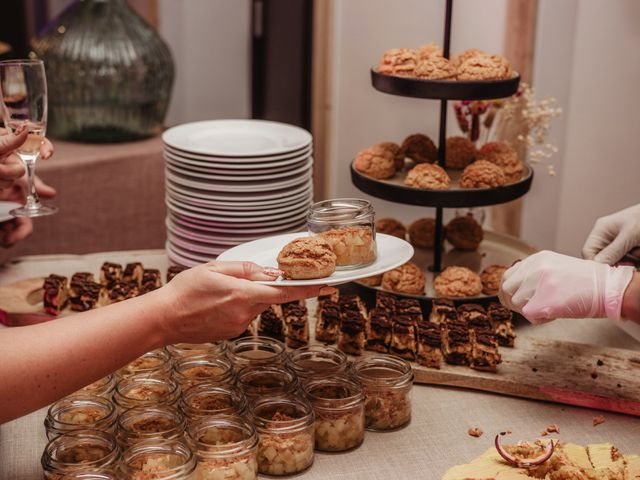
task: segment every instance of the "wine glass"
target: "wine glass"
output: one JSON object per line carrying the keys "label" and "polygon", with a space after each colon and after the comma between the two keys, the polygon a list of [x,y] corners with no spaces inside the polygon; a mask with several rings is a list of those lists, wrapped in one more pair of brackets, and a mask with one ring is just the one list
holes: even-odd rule
{"label": "wine glass", "polygon": [[0,62],[0,99],[5,127],[13,131],[26,122],[28,129],[28,137],[24,144],[18,148],[17,153],[23,162],[27,172],[28,187],[26,203],[24,206],[11,210],[10,214],[17,217],[35,217],[53,214],[58,211],[58,207],[42,204],[39,200],[34,184],[35,168],[46,130],[47,116],[47,90],[44,66],[42,60],[7,60]]}

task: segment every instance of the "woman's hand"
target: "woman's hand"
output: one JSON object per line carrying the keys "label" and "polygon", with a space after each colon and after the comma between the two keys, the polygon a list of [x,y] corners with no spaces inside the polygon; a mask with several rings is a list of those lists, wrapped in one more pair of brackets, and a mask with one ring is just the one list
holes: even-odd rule
{"label": "woman's hand", "polygon": [[255,283],[260,280],[273,280],[281,273],[270,269],[265,269],[251,262],[210,262],[210,263],[192,268],[179,274],[157,292],[167,304],[167,314],[161,323],[168,343],[203,343],[236,337],[244,332],[250,322],[271,304],[280,303],[312,297],[333,291],[331,287],[310,286],[306,287],[280,287]]}

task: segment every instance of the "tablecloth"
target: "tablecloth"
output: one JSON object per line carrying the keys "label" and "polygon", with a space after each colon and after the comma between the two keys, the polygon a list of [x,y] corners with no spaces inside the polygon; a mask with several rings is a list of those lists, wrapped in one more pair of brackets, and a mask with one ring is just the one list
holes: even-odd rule
{"label": "tablecloth", "polygon": [[[413,394],[413,419],[409,426],[396,432],[384,433],[367,432],[362,447],[345,454],[317,454],[314,466],[298,478],[332,480],[439,479],[449,466],[467,462],[491,446],[495,433],[508,429],[513,431],[514,439],[535,439],[548,424],[555,423],[560,427],[560,439],[584,444],[590,443],[613,442],[624,453],[640,453],[640,418],[604,412],[606,423],[593,427],[592,419],[603,412],[563,405],[539,402],[459,389],[416,385]],[[42,410],[0,426],[0,479],[30,480],[42,478],[39,460],[46,441],[42,423],[47,409]],[[37,256],[24,259],[0,272],[0,285],[55,271],[68,274],[81,269],[95,270],[104,259],[125,262],[134,258],[148,266],[162,269],[166,267],[166,257],[163,251],[101,253],[84,256]],[[537,327],[521,324],[518,328],[519,334],[640,350],[640,345],[609,320],[559,320]],[[485,433],[480,439],[468,436],[467,429],[479,426]]]}

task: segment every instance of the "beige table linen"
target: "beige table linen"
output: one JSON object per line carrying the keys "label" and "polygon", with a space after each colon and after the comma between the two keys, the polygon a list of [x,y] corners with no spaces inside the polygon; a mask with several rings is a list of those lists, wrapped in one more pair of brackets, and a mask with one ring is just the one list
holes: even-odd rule
{"label": "beige table linen", "polygon": [[[437,479],[452,465],[469,461],[492,445],[494,435],[501,430],[512,429],[514,439],[534,439],[550,422],[560,425],[560,439],[580,443],[614,442],[624,453],[640,453],[640,418],[603,412],[607,422],[596,427],[592,426],[592,418],[602,412],[556,404],[539,402],[459,389],[416,385],[414,389],[413,420],[407,428],[391,433],[367,433],[362,447],[345,454],[317,454],[314,466],[298,478],[327,480],[342,479],[346,480]],[[39,460],[46,441],[42,422],[46,413],[45,409],[0,426],[0,479],[32,480],[42,478]],[[49,256],[28,258],[0,273],[0,284],[55,271],[65,275],[79,270],[94,270],[105,260],[125,262],[134,258],[147,265],[163,269],[166,265],[166,258],[163,251],[101,253],[84,256]],[[606,320],[560,320],[537,327],[522,324],[518,329],[519,334],[569,340],[606,346],[640,350],[640,344],[619,329],[613,322]],[[466,431],[472,427],[480,427],[486,433],[480,438],[469,437]],[[640,375],[637,370],[629,375]]]}
{"label": "beige table linen", "polygon": [[54,141],[55,155],[50,160],[37,162],[37,173],[43,180],[57,189],[57,197],[52,201],[61,210],[55,215],[34,219],[34,231],[32,236],[8,250],[0,249],[0,261],[31,254],[68,253],[79,253],[148,248],[164,248],[165,237],[164,166],[160,136],[146,140],[117,144],[85,144]]}

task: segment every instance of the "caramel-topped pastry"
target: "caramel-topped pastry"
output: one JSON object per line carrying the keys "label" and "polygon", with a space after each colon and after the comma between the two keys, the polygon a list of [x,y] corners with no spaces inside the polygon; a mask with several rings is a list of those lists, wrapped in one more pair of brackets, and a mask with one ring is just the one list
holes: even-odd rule
{"label": "caramel-topped pastry", "polygon": [[90,281],[83,282],[75,282],[73,286],[70,290],[69,302],[71,310],[80,312],[89,310],[96,307],[100,303],[104,303],[106,293],[102,284]]}
{"label": "caramel-topped pastry", "polygon": [[285,330],[285,344],[291,348],[298,348],[308,344],[309,338],[308,313],[306,306],[296,302],[293,302],[283,305],[283,309]]}
{"label": "caramel-topped pastry", "polygon": [[370,321],[369,330],[367,333],[366,349],[369,350],[387,353],[391,344],[392,330],[392,322],[389,313],[383,309],[379,308],[375,308],[370,313]]}
{"label": "caramel-topped pastry", "polygon": [[406,316],[411,318],[415,326],[420,322],[424,321],[420,304],[419,300],[413,299],[399,299],[396,304],[396,313],[399,315]]}
{"label": "caramel-topped pastry", "polygon": [[133,262],[126,265],[122,275],[122,281],[128,283],[134,282],[141,286],[144,269],[142,263],[138,262]]}
{"label": "caramel-topped pastry", "polygon": [[175,265],[177,266],[170,266],[167,270],[166,277],[166,281],[168,282],[172,280],[175,276],[183,271],[188,269],[187,267],[179,266]]}
{"label": "caramel-topped pastry", "polygon": [[284,342],[285,338],[284,331],[284,320],[282,314],[282,308],[278,305],[271,305],[263,312],[261,314],[259,318],[257,331],[259,336],[269,337]]}
{"label": "caramel-topped pastry", "polygon": [[442,343],[441,332],[441,327],[437,324],[430,322],[422,322],[418,324],[417,330],[418,334],[417,339],[417,350],[416,359],[419,364],[432,368],[439,369],[442,361],[442,356],[441,347]]}
{"label": "caramel-topped pastry", "polygon": [[459,318],[463,319],[467,323],[470,328],[477,330],[491,330],[492,326],[486,311],[482,305],[476,304],[464,304],[459,306],[457,310]]}
{"label": "caramel-topped pastry", "polygon": [[51,274],[44,280],[43,287],[44,292],[43,297],[44,308],[46,312],[53,315],[57,315],[66,307],[68,298],[67,295],[67,277]]}
{"label": "caramel-topped pastry", "polygon": [[389,314],[393,314],[396,308],[397,298],[390,294],[384,292],[378,291],[376,294],[376,308],[384,310]]}
{"label": "caramel-topped pastry", "polygon": [[489,330],[475,330],[471,329],[470,335],[472,346],[472,350],[470,362],[470,367],[477,370],[489,371],[493,372],[497,371],[497,366],[501,361],[501,357],[498,351],[498,341],[496,335]]}
{"label": "caramel-topped pastry", "polygon": [[340,323],[340,308],[337,302],[328,299],[323,301],[322,305],[317,314],[316,319],[316,340],[328,343],[335,343],[338,339]]}
{"label": "caramel-topped pastry", "polygon": [[161,277],[160,271],[156,269],[144,269],[140,283],[140,294],[144,294],[157,289],[162,286]]}
{"label": "caramel-topped pastry", "polygon": [[112,287],[108,289],[108,301],[111,303],[115,303],[131,298],[135,297],[139,294],[139,290],[138,285],[134,282],[125,283],[125,282],[118,281],[112,285]]}
{"label": "caramel-topped pastry", "polygon": [[441,298],[433,299],[431,312],[429,317],[429,321],[436,324],[443,324],[447,319],[451,320],[457,318],[457,313],[454,302],[449,299]]}
{"label": "caramel-topped pastry", "polygon": [[69,283],[72,288],[75,283],[84,282],[94,282],[95,278],[93,274],[89,272],[78,272],[73,274]]}
{"label": "caramel-topped pastry", "polygon": [[122,266],[119,264],[108,262],[104,262],[101,268],[100,275],[100,283],[104,285],[110,289],[114,284],[122,279],[122,272],[123,274]]}
{"label": "caramel-topped pastry", "polygon": [[365,320],[360,311],[354,310],[341,311],[341,320],[340,331],[338,339],[338,348],[344,352],[349,354],[358,355],[362,354],[365,344]]}
{"label": "caramel-topped pastry", "polygon": [[415,358],[416,344],[416,337],[414,321],[411,317],[401,315],[394,318],[393,323],[391,341],[389,352],[404,358],[412,360]]}
{"label": "caramel-topped pastry", "polygon": [[512,323],[512,312],[507,308],[497,303],[492,303],[489,307],[488,312],[494,333],[497,335],[498,341],[501,346],[510,347],[514,346],[516,335]]}
{"label": "caramel-topped pastry", "polygon": [[469,364],[472,349],[470,341],[470,334],[467,324],[461,320],[449,321],[444,323],[442,333],[442,352],[446,362],[451,364],[460,365],[465,365]]}

